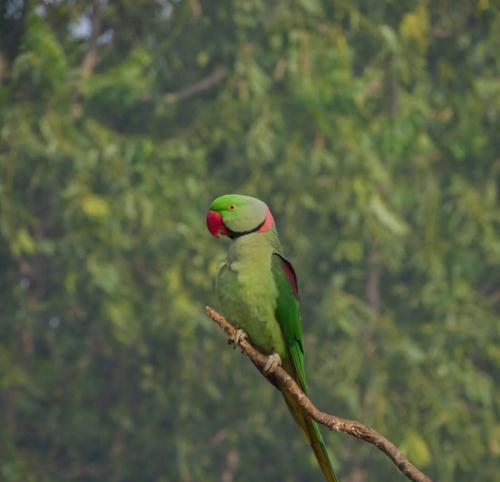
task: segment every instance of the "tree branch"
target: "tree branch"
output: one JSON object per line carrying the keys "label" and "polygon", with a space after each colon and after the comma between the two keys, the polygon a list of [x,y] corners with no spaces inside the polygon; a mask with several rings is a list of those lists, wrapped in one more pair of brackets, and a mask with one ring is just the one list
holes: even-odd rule
{"label": "tree branch", "polygon": [[[278,380],[281,388],[289,392],[313,419],[329,428],[338,432],[342,432],[372,444],[387,455],[395,464],[404,475],[415,482],[432,482],[430,478],[425,475],[410,462],[394,444],[381,434],[357,421],[345,419],[320,411],[283,368],[279,367],[272,374]],[[267,357],[254,348],[248,339],[243,339],[239,344],[243,352],[262,370],[267,362]],[[216,322],[229,337],[233,337],[237,329],[214,309],[206,306],[206,314]]]}
{"label": "tree branch", "polygon": [[223,67],[217,67],[211,74],[197,82],[175,92],[164,94],[163,97],[168,103],[174,103],[193,96],[208,89],[224,80],[227,77],[228,73],[227,69]]}
{"label": "tree branch", "polygon": [[104,6],[101,0],[94,0],[90,19],[91,23],[91,33],[89,41],[89,44],[82,61],[82,73],[84,78],[88,78],[91,74],[97,62],[97,42],[101,33],[101,29],[103,13],[103,8]]}
{"label": "tree branch", "polygon": [[228,69],[224,67],[217,67],[215,70],[205,77],[198,81],[182,88],[176,91],[164,93],[158,96],[149,94],[143,96],[142,100],[146,102],[156,100],[162,100],[170,104],[174,104],[178,102],[192,97],[211,88],[220,83],[228,76]]}

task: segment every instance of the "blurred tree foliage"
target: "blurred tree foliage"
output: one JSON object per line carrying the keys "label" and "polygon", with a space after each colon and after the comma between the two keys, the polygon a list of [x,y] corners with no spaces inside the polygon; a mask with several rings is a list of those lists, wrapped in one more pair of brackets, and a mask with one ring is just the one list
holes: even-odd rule
{"label": "blurred tree foliage", "polygon": [[[322,476],[278,393],[235,351],[227,349],[216,327],[203,316],[203,304],[213,303],[212,282],[225,246],[210,239],[203,222],[206,206],[215,195],[235,191],[259,196],[273,207],[283,241],[299,275],[303,303],[306,357],[312,396],[319,406],[339,415],[360,419],[388,435],[417,464],[439,482],[492,481],[499,475],[500,440],[498,375],[500,360],[500,159],[500,11],[498,1],[430,1],[200,0],[47,1],[4,0],[0,6],[0,479],[6,482],[131,481],[313,481]],[[325,434],[343,482],[405,480],[375,448],[338,434]]]}

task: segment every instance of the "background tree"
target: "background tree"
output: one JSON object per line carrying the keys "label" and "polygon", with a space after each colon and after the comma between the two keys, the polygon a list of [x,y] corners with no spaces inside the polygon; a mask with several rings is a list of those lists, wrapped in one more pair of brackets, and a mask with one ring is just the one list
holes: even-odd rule
{"label": "background tree", "polygon": [[[312,399],[335,414],[362,420],[388,435],[429,475],[439,481],[493,480],[499,471],[500,435],[498,393],[500,315],[499,84],[500,13],[496,1],[298,1],[222,0],[216,2],[152,0],[41,2],[6,0],[0,6],[0,401],[0,478],[6,482],[109,481],[148,481],[317,480],[317,468],[279,397],[244,358],[224,347],[223,340],[203,313],[203,305],[214,301],[211,284],[224,248],[210,240],[203,221],[209,200],[224,192],[242,192],[265,199],[274,210],[283,240],[299,275]],[[342,481],[405,480],[375,449],[338,434],[325,434]]]}

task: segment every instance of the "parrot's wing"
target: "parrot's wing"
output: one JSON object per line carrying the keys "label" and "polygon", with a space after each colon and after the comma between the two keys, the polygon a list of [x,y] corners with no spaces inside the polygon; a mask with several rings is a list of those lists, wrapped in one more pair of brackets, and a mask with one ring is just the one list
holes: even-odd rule
{"label": "parrot's wing", "polygon": [[305,374],[303,350],[303,340],[297,278],[291,263],[279,254],[275,253],[272,256],[272,271],[275,282],[278,289],[278,297],[275,312],[275,316],[279,323],[296,372],[298,377],[296,381],[300,383],[302,390],[307,391]]}

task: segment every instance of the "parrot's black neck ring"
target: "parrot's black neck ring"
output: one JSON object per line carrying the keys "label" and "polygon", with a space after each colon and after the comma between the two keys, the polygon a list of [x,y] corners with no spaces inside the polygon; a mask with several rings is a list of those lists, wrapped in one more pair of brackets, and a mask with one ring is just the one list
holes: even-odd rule
{"label": "parrot's black neck ring", "polygon": [[226,228],[228,231],[228,237],[233,240],[234,240],[243,236],[257,232],[264,224],[266,220],[265,218],[261,223],[254,228],[250,230],[244,231],[234,231],[230,229],[226,226]]}

